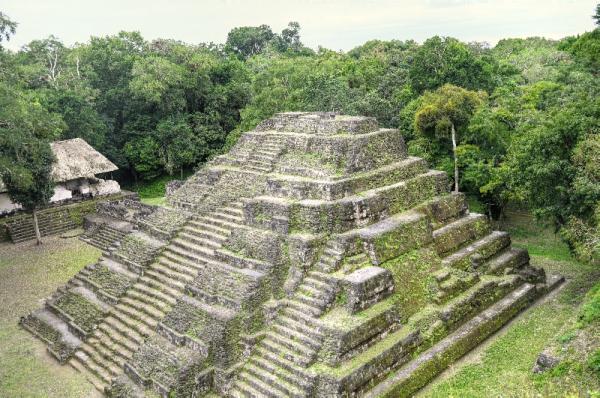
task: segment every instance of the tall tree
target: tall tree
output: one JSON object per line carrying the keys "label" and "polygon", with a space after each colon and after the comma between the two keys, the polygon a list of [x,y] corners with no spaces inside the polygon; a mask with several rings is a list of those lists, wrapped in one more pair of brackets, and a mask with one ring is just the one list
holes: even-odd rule
{"label": "tall tree", "polygon": [[454,161],[454,189],[457,193],[459,189],[459,174],[457,154],[458,138],[458,132],[462,132],[468,125],[471,118],[477,109],[483,102],[486,97],[485,93],[470,91],[450,84],[446,84],[433,92],[426,92],[423,96],[419,107],[416,112],[414,122],[415,130],[425,136],[446,141],[450,138],[452,146],[452,150]]}
{"label": "tall tree", "polygon": [[268,25],[261,25],[257,27],[248,26],[244,27],[238,27],[231,30],[228,35],[225,47],[225,50],[234,54],[241,59],[246,59],[254,55],[261,53],[275,36],[275,35]]}
{"label": "tall tree", "polygon": [[433,90],[448,82],[469,89],[483,89],[490,91],[494,88],[493,72],[495,68],[494,61],[491,57],[477,55],[465,44],[454,38],[434,36],[424,42],[414,55],[409,72],[413,88],[416,92],[420,93],[426,90]]}
{"label": "tall tree", "polygon": [[49,141],[59,136],[64,124],[59,117],[46,111],[35,98],[21,93],[0,83],[0,177],[6,185],[9,196],[13,202],[18,203],[27,211],[31,212],[33,216],[33,223],[38,244],[42,243],[37,220],[37,211],[48,203],[53,194],[53,184],[51,178],[52,165],[54,158],[50,148]]}

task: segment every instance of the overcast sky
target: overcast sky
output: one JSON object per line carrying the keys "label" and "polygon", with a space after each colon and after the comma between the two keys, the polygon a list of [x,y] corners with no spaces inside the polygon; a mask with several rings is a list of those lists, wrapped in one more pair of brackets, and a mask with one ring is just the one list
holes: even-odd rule
{"label": "overcast sky", "polygon": [[69,45],[78,42],[86,42],[89,37],[114,34],[121,30],[140,31],[146,39],[171,38],[190,43],[208,42],[223,43],[229,30],[237,26],[268,24],[278,33],[290,21],[298,21],[302,28],[301,35],[304,43],[314,49],[319,45],[336,50],[348,50],[371,39],[414,39],[420,42],[433,35],[453,36],[465,41],[486,41],[494,45],[500,38],[538,36],[558,38],[591,30],[595,27],[591,18],[598,0],[354,0],[87,0],[0,0],[0,10],[19,23],[17,33],[6,47],[17,49],[32,40],[46,37],[52,33]]}

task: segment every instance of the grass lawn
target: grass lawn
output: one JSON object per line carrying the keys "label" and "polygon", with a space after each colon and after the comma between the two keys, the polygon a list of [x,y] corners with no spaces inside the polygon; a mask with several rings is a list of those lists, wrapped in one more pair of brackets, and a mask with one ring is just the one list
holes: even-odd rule
{"label": "grass lawn", "polygon": [[63,239],[59,237],[44,238],[44,245],[38,246],[29,242],[16,245],[8,243],[0,243],[0,398],[41,397],[72,398],[77,397],[98,397],[102,396],[80,374],[69,366],[61,366],[45,351],[45,345],[17,325],[19,318],[43,304],[40,300],[48,296],[86,265],[96,261],[101,254],[98,250],[81,242],[76,238]]}
{"label": "grass lawn", "polygon": [[[593,371],[589,363],[593,354],[600,349],[600,318],[584,326],[577,324],[583,302],[588,303],[590,299],[585,293],[600,281],[600,269],[577,262],[571,257],[565,244],[547,228],[538,224],[528,216],[513,214],[504,226],[511,234],[515,246],[528,248],[534,265],[545,267],[548,273],[559,273],[567,277],[567,283],[560,289],[541,300],[449,369],[417,395],[421,397],[572,397],[600,397],[600,369]],[[539,353],[549,347],[553,353],[562,352],[563,360],[559,366],[542,374],[534,374],[531,370]]]}
{"label": "grass lawn", "polygon": [[[177,174],[169,177],[168,175],[159,177],[151,181],[142,181],[136,184],[125,185],[123,188],[131,191],[137,192],[139,194],[141,202],[146,204],[160,206],[165,206],[166,203],[165,198],[165,184],[170,181],[176,179],[180,179],[181,175]],[[194,173],[191,171],[186,171],[183,175],[183,180]]]}

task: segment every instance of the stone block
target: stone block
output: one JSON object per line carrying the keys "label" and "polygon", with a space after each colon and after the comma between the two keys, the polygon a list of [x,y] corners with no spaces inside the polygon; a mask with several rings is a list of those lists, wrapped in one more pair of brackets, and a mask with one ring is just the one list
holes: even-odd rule
{"label": "stone block", "polygon": [[376,266],[370,266],[355,271],[344,278],[344,289],[347,295],[346,309],[351,313],[354,313],[363,310],[380,301],[392,294],[394,289],[394,282],[390,271]]}
{"label": "stone block", "polygon": [[432,240],[431,227],[427,219],[424,215],[412,211],[391,217],[362,230],[360,236],[364,243],[365,252],[369,255],[373,264],[381,264],[388,260],[399,256],[414,248],[426,245]]}

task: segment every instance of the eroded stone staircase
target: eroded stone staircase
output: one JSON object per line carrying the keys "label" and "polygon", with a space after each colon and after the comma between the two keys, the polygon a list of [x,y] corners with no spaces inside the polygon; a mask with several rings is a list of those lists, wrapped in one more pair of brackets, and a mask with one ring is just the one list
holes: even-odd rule
{"label": "eroded stone staircase", "polygon": [[122,240],[129,232],[115,228],[107,224],[103,224],[83,234],[80,238],[83,241],[105,252],[114,247],[114,245]]}
{"label": "eroded stone staircase", "polygon": [[246,365],[242,369],[230,392],[231,397],[280,397],[284,396],[297,397],[309,397],[313,387],[313,381],[307,369],[315,361],[322,339],[317,320],[334,301],[337,290],[336,281],[327,274],[316,271],[310,271],[292,297],[283,301],[284,307]]}
{"label": "eroded stone staircase", "polygon": [[194,280],[201,268],[196,256],[202,256],[207,259],[214,259],[215,250],[220,247],[235,225],[241,221],[240,203],[220,208],[208,216],[194,216],[163,251],[156,261],[149,265],[138,280],[109,312],[105,318],[88,340],[84,342],[69,363],[78,370],[85,370],[91,381],[101,390],[115,377],[122,373],[124,365],[147,337],[156,334],[156,327],[184,292],[186,285]]}

